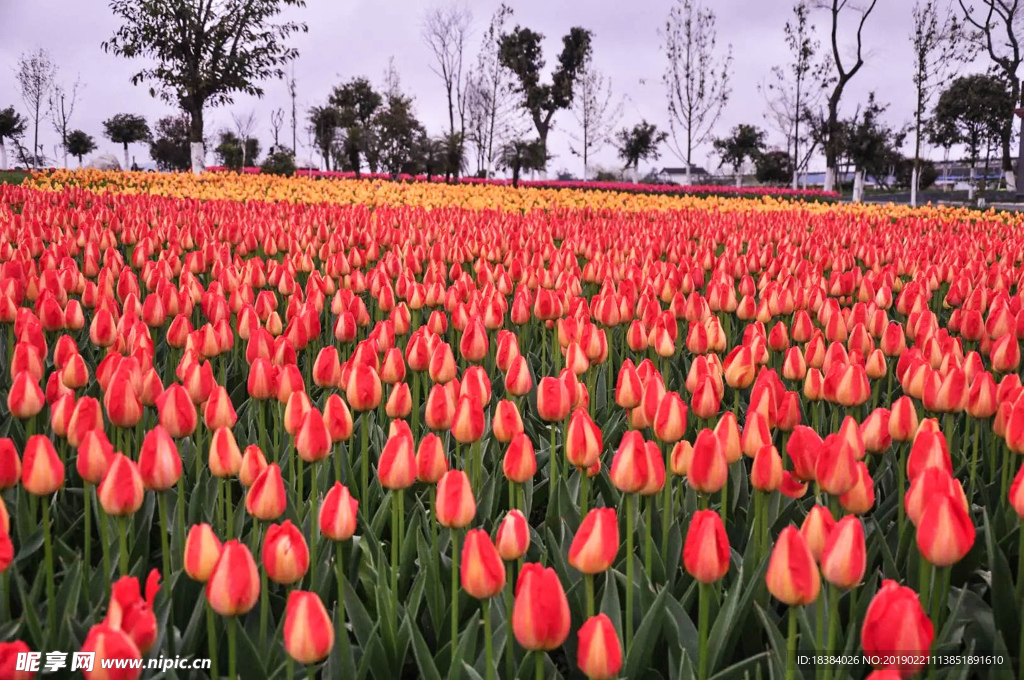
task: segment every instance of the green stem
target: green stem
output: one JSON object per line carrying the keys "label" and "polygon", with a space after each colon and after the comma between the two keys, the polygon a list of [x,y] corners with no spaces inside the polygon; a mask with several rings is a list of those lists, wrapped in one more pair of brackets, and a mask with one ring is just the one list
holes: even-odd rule
{"label": "green stem", "polygon": [[[91,508],[92,485],[88,482],[83,482],[83,489],[84,511],[84,567],[90,570],[92,565],[91,558],[92,511]],[[86,596],[89,599],[89,589],[85,588]]]}
{"label": "green stem", "polygon": [[216,620],[212,606],[207,601],[206,610],[206,623],[208,643],[208,654],[211,661],[211,677],[219,677],[219,672],[216,638]]}
{"label": "green stem", "polygon": [[[839,601],[842,593],[835,587],[830,585],[826,585],[822,593],[828,601],[828,631],[827,644],[823,652],[825,655],[832,655],[840,653],[835,648],[838,631],[839,617]],[[825,680],[831,680],[834,666],[833,664],[826,664],[824,671]]]}
{"label": "green stem", "polygon": [[796,671],[797,623],[797,607],[790,606],[788,614],[789,619],[788,626],[787,653],[787,661],[785,675],[786,680],[794,680]]}
{"label": "green stem", "polygon": [[177,509],[177,546],[179,553],[179,568],[184,569],[185,524],[185,514],[184,473],[179,478],[177,484],[177,497],[176,501]]}
{"label": "green stem", "polygon": [[707,680],[708,674],[708,666],[709,656],[708,645],[710,598],[712,584],[699,583],[699,636],[698,675],[699,680]]}
{"label": "green stem", "polygon": [[544,680],[544,668],[545,664],[544,657],[544,651],[538,650],[534,652],[535,662],[535,674],[536,680]]}
{"label": "green stem", "polygon": [[162,491],[157,493],[158,501],[158,508],[160,525],[163,573],[163,578],[169,578],[171,570],[170,561],[169,538],[169,533],[166,492]]}
{"label": "green stem", "polygon": [[267,573],[265,569],[260,570],[261,576],[260,603],[260,640],[261,644],[270,644],[267,635],[269,616],[269,586]]}
{"label": "green stem", "polygon": [[578,471],[581,476],[580,481],[580,511],[581,521],[587,514],[589,510],[590,480],[586,470],[579,467]]}
{"label": "green stem", "polygon": [[[339,640],[343,636],[347,636],[346,624],[345,599],[345,579],[343,549],[343,542],[335,542],[335,568],[338,594],[337,599],[337,613],[338,621],[336,635]],[[348,644],[339,644],[340,650],[343,657],[347,657],[349,649]],[[343,658],[342,668],[348,668],[347,658]]]}
{"label": "green stem", "polygon": [[897,446],[899,455],[897,472],[898,480],[898,486],[896,492],[898,499],[898,535],[899,543],[902,544],[905,527],[905,487],[907,444],[906,442],[899,442]]}
{"label": "green stem", "polygon": [[[662,518],[662,526],[660,550],[663,558],[668,554],[668,545],[669,533],[672,520],[672,490],[671,477],[667,477],[662,491],[663,497]],[[669,569],[666,569],[666,581],[668,574]]]}
{"label": "green stem", "polygon": [[490,613],[490,601],[488,597],[481,602],[484,627],[485,648],[486,680],[492,680],[495,676],[493,658],[493,649]]}
{"label": "green stem", "polygon": [[47,621],[48,626],[46,634],[52,637],[56,632],[56,622],[57,604],[55,596],[55,587],[52,540],[52,533],[49,504],[52,499],[48,497],[42,497],[42,518],[44,534],[44,556],[46,564]]}
{"label": "green stem", "polygon": [[627,508],[626,513],[626,532],[627,536],[626,567],[626,623],[624,652],[628,654],[632,640],[633,630],[633,594],[634,584],[633,580],[634,518],[636,507],[636,494],[628,494],[626,501]]}
{"label": "green stem", "polygon": [[[969,483],[969,493],[968,498],[973,500],[974,496],[976,480],[976,472],[979,455],[979,437],[981,429],[981,421],[973,423],[973,433],[971,434],[972,444],[972,450]],[[973,419],[968,418],[968,424],[970,425]]]}
{"label": "green stem", "polygon": [[650,577],[651,573],[652,549],[652,523],[654,512],[654,496],[648,496],[645,509],[644,530],[644,563],[645,571]]}
{"label": "green stem", "polygon": [[238,677],[236,670],[237,664],[237,648],[236,639],[238,622],[236,617],[230,617],[226,622],[228,637],[228,678],[233,679]]}
{"label": "green stem", "polygon": [[[127,540],[127,527],[128,519],[125,517],[121,517],[117,520],[119,536],[119,563],[120,573],[122,577],[127,575],[129,567],[129,558]],[[47,511],[44,506],[44,522]]]}
{"label": "green stem", "polygon": [[727,527],[728,512],[729,506],[729,467],[727,464],[726,469],[726,473],[721,491],[721,504],[720,513],[723,525]]}
{"label": "green stem", "polygon": [[311,493],[310,497],[311,509],[309,520],[310,520],[310,588],[315,591],[317,586],[316,576],[317,554],[317,550],[319,535],[318,502],[318,474],[317,465],[315,462],[310,464],[311,480]]}
{"label": "green stem", "polygon": [[98,512],[99,522],[100,536],[102,544],[102,557],[105,588],[105,592],[110,592],[111,585],[110,550],[110,544],[108,530],[108,517],[103,511]]}
{"label": "green stem", "polygon": [[397,621],[398,601],[398,558],[399,546],[398,525],[399,511],[398,496],[402,491],[393,489],[391,501],[392,512],[391,531],[391,580],[392,612]]}
{"label": "green stem", "polygon": [[586,614],[588,619],[595,614],[594,578],[593,574],[585,574],[586,609]]}
{"label": "green stem", "polygon": [[369,472],[368,449],[368,437],[369,415],[365,411],[360,418],[360,435],[361,457],[361,488],[360,501],[364,505],[366,516],[370,517],[370,510],[368,502],[368,486]]}
{"label": "green stem", "polygon": [[452,555],[451,574],[451,658],[454,659],[457,647],[458,631],[458,604],[459,582],[459,562],[460,558],[459,547],[459,530],[455,528],[451,528]]}
{"label": "green stem", "polygon": [[513,596],[513,579],[512,564],[510,561],[506,566],[505,606],[507,619],[506,625],[505,644],[505,662],[506,678],[510,679],[514,677],[515,670],[514,665],[514,660],[512,622]]}

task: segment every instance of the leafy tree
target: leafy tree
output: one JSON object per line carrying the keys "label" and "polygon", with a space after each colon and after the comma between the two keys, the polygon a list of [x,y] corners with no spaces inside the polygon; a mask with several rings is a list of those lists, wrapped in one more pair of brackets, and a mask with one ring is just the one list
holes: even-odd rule
{"label": "leafy tree", "polygon": [[672,148],[675,155],[686,163],[686,183],[690,184],[693,149],[706,141],[730,96],[729,78],[732,61],[731,45],[721,58],[716,53],[717,34],[716,17],[713,11],[702,6],[701,0],[679,0],[671,10],[665,26],[665,54],[668,62],[663,76],[668,98],[669,123],[673,141]]}
{"label": "leafy tree", "polygon": [[235,133],[231,131],[224,130],[219,133],[219,144],[214,150],[217,157],[222,165],[234,170],[241,170],[244,164],[243,158],[244,154],[243,146],[241,141]]}
{"label": "leafy tree", "polygon": [[105,136],[113,142],[123,144],[124,160],[123,168],[127,170],[129,166],[129,153],[128,148],[129,144],[148,141],[151,135],[147,122],[143,116],[127,113],[120,113],[103,122]]}
{"label": "leafy tree", "polygon": [[[931,187],[938,178],[939,174],[934,162],[924,159],[917,163],[917,191],[923,191]],[[915,171],[915,164],[913,159],[904,157],[895,165],[894,180],[896,187],[911,188]]]}
{"label": "leafy tree", "polygon": [[189,118],[185,113],[174,116],[168,116],[161,119],[157,122],[154,135],[150,142],[150,154],[160,170],[166,171],[183,170],[189,169],[191,165],[191,153],[190,149],[191,129]]}
{"label": "leafy tree", "polygon": [[366,78],[359,77],[353,79],[334,89],[329,99],[330,105],[336,108],[340,115],[340,126],[343,130],[342,153],[343,165],[347,170],[354,171],[358,177],[361,170],[361,160],[365,160],[371,171],[376,171],[378,155],[376,151],[375,116],[383,103],[383,98]]}
{"label": "leafy tree", "polygon": [[623,128],[616,135],[618,155],[625,163],[625,168],[634,168],[634,173],[638,172],[638,165],[641,160],[655,159],[659,157],[658,146],[668,138],[668,134],[657,130],[657,126],[644,120],[631,129]]}
{"label": "leafy tree", "polygon": [[546,166],[548,157],[544,143],[539,139],[528,140],[516,139],[503,145],[499,161],[499,166],[512,172],[513,187],[518,187],[522,171],[542,171]]}
{"label": "leafy tree", "polygon": [[338,129],[341,125],[341,115],[337,108],[329,106],[313,106],[309,112],[309,119],[314,141],[323,158],[326,170],[330,171],[332,154]]}
{"label": "leafy tree", "polygon": [[940,95],[930,124],[929,137],[934,144],[947,148],[955,144],[963,144],[966,150],[973,180],[975,166],[983,151],[987,152],[1000,142],[1007,128],[1006,121],[1013,109],[1012,92],[1003,78],[993,75],[978,74],[956,78]]}
{"label": "leafy tree", "polygon": [[[541,84],[541,70],[544,65],[541,49],[543,35],[526,28],[517,26],[512,32],[501,37],[500,62],[515,75],[518,81],[516,89],[521,97],[522,107],[530,114],[537,132],[540,144],[546,149],[552,119],[556,111],[568,108],[573,101],[574,89],[582,70],[590,55],[592,35],[590,31],[574,26],[563,39],[563,48],[558,59],[558,66],[551,74],[551,84]],[[546,167],[547,151],[543,155]]]}
{"label": "leafy tree", "polygon": [[381,167],[393,176],[406,172],[415,171],[415,157],[413,150],[417,141],[425,132],[423,126],[416,118],[412,109],[412,99],[395,90],[386,96],[386,102],[374,118],[380,157]]}
{"label": "leafy tree", "polygon": [[767,151],[756,156],[755,160],[756,178],[759,183],[773,185],[782,185],[788,182],[794,173],[792,156],[786,151],[776,149]]}
{"label": "leafy tree", "polygon": [[82,164],[83,156],[96,150],[97,146],[93,137],[81,130],[72,130],[67,136],[66,151],[70,154],[78,159],[79,168]]}
{"label": "leafy tree", "polygon": [[0,110],[0,169],[4,170],[8,169],[8,165],[7,152],[5,144],[5,140],[10,140],[16,144],[18,140],[22,137],[27,127],[27,123],[26,119],[16,112],[12,105]]}
{"label": "leafy tree", "polygon": [[881,118],[888,106],[878,103],[873,92],[869,96],[866,107],[847,123],[844,138],[845,153],[854,167],[857,174],[855,180],[858,185],[855,199],[859,199],[860,184],[866,174],[874,177],[877,183],[884,184],[890,174],[894,174],[895,167],[903,159],[899,149],[903,144],[907,131],[894,129],[882,122]]}
{"label": "leafy tree", "polygon": [[295,174],[296,169],[294,155],[291,150],[286,147],[276,145],[273,149],[267,156],[260,167],[262,173],[276,175],[291,176]]}
{"label": "leafy tree", "polygon": [[740,186],[742,182],[741,170],[744,162],[748,159],[754,160],[764,151],[766,134],[763,130],[755,126],[747,124],[740,124],[732,129],[730,136],[714,140],[713,145],[720,157],[722,166],[728,164],[733,168],[736,178],[736,186]]}
{"label": "leafy tree", "polygon": [[150,93],[178,106],[189,115],[189,139],[192,145],[191,164],[194,172],[202,171],[204,151],[204,108],[229,103],[236,93],[262,97],[261,80],[284,77],[283,65],[297,57],[297,50],[286,45],[287,39],[295,32],[308,30],[304,23],[275,21],[286,7],[304,7],[305,0],[179,0],[167,2],[129,0],[110,0],[110,9],[122,23],[113,36],[102,44],[104,50],[123,57],[144,59],[147,65],[132,76],[131,83],[150,82]]}

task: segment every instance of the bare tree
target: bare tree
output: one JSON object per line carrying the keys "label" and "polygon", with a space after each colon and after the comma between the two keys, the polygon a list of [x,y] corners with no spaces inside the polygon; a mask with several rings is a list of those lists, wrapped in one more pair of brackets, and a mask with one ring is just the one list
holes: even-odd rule
{"label": "bare tree", "polygon": [[279,146],[279,133],[284,124],[285,114],[284,109],[280,108],[276,108],[270,112],[270,123],[275,151]]}
{"label": "bare tree", "polygon": [[[955,76],[954,64],[973,58],[973,49],[966,52],[962,49],[963,27],[953,12],[952,0],[942,3],[938,0],[918,0],[912,11],[914,28],[911,39],[914,50],[915,64],[913,78],[916,94],[914,117],[914,151],[911,181],[911,205],[916,206],[919,183],[921,146],[927,111],[937,89]],[[1013,173],[1008,173],[1007,179],[1008,185]],[[940,8],[940,4],[945,4],[945,12]]]}
{"label": "bare tree", "polygon": [[[453,4],[428,10],[423,21],[422,36],[435,58],[431,68],[442,80],[446,91],[449,122],[449,137],[448,142],[449,160],[462,159],[465,134],[465,118],[467,99],[466,75],[463,67],[465,50],[469,35],[472,16],[468,8]],[[446,163],[446,180],[452,171],[458,174],[458,163]]]}
{"label": "bare tree", "polygon": [[501,36],[505,33],[505,23],[513,12],[507,5],[502,4],[493,16],[483,38],[476,65],[467,77],[466,106],[467,140],[476,150],[478,175],[490,176],[506,143],[525,134],[527,122],[515,91],[511,73],[500,61]]}
{"label": "bare tree", "polygon": [[[1024,57],[1022,52],[1020,32],[1024,23],[1024,4],[1019,0],[979,0],[978,8],[958,0],[966,21],[974,29],[969,38],[978,48],[986,53],[996,68],[1008,81],[1015,106],[1022,102],[1022,87],[1017,74]],[[1002,167],[1008,187],[1016,191],[1024,189],[1024,165],[1019,161],[1024,155],[1024,128],[1020,137],[1017,173],[1015,177],[1010,156],[1010,140],[1012,136],[1013,116],[1007,119],[1001,138]]]}
{"label": "bare tree", "polygon": [[20,94],[28,110],[33,129],[33,145],[29,158],[33,167],[40,167],[43,158],[42,149],[39,142],[39,125],[43,112],[43,106],[47,103],[56,78],[57,68],[46,50],[39,48],[34,51],[21,55],[15,72]]}
{"label": "bare tree", "polygon": [[242,147],[242,167],[248,167],[250,161],[255,160],[247,156],[247,152],[249,151],[248,140],[252,138],[257,123],[255,112],[250,110],[247,114],[239,115],[232,113],[231,116],[236,134]]}
{"label": "bare tree", "polygon": [[[860,7],[850,4],[850,0],[821,0],[816,6],[829,12],[832,59],[831,60],[835,73],[831,80],[832,88],[827,101],[827,116],[824,129],[824,147],[826,159],[825,191],[832,191],[835,187],[840,138],[839,104],[846,87],[864,64],[862,34],[867,19],[877,4],[878,0],[872,0],[865,6]],[[856,32],[856,45],[853,65],[844,65],[839,42],[839,25],[843,11],[848,8],[851,12],[860,14]]]}
{"label": "bare tree", "polygon": [[821,44],[814,36],[814,27],[809,21],[809,8],[806,0],[799,0],[792,8],[794,18],[786,23],[784,29],[786,42],[792,56],[790,63],[772,68],[770,81],[759,88],[765,96],[770,121],[785,136],[787,149],[793,160],[792,188],[797,189],[800,175],[816,148],[810,128],[810,111],[818,106],[828,83],[828,73],[830,66],[827,60],[816,64],[815,57]]}
{"label": "bare tree", "polygon": [[668,63],[663,78],[667,89],[669,120],[671,135],[670,148],[677,157],[686,162],[686,183],[691,184],[692,158],[693,149],[706,141],[730,96],[729,78],[732,61],[732,48],[728,46],[724,55],[717,54],[716,14],[711,10],[704,8],[701,0],[677,0],[666,21],[664,48]]}
{"label": "bare tree", "polygon": [[298,158],[297,135],[297,85],[294,73],[294,68],[292,68],[289,78],[287,82],[289,90],[289,94],[291,101],[291,117],[292,139],[292,151],[295,157]]}
{"label": "bare tree", "polygon": [[571,110],[579,125],[579,135],[569,134],[578,145],[570,144],[570,150],[574,155],[582,157],[584,165],[583,179],[588,179],[589,157],[609,143],[613,131],[621,118],[623,106],[621,100],[617,104],[612,102],[614,98],[611,80],[607,79],[588,60],[581,73],[578,83],[578,90],[571,106]]}
{"label": "bare tree", "polygon": [[70,125],[74,110],[80,85],[80,78],[76,77],[75,81],[68,87],[61,83],[55,83],[49,97],[49,114],[54,130],[60,136],[63,159],[63,167],[68,168],[68,136],[72,130]]}

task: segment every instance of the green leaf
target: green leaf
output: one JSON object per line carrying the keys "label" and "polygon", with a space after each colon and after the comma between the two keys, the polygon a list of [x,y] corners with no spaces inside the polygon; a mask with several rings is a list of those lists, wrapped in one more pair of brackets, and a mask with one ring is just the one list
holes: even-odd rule
{"label": "green leaf", "polygon": [[426,642],[421,631],[417,625],[411,624],[408,616],[406,616],[405,623],[410,629],[412,635],[413,651],[420,677],[426,680],[442,680],[442,677],[437,668],[434,662],[433,655]]}
{"label": "green leaf", "polygon": [[[227,625],[236,625],[238,647],[237,654],[238,670],[242,678],[258,680],[265,680],[268,676],[262,662],[263,652],[259,646],[252,640],[241,621],[237,621]],[[226,655],[226,650],[222,653]]]}
{"label": "green leaf", "polygon": [[1004,596],[1015,592],[1008,562],[994,541],[987,507],[983,511],[983,528],[989,568],[991,572],[992,609],[997,630],[1008,639],[1017,639],[1021,624],[1019,618],[1018,608],[1013,597]]}
{"label": "green leaf", "polygon": [[668,589],[662,588],[645,615],[634,637],[625,661],[623,675],[629,678],[635,678],[646,677],[654,647],[661,634],[662,623],[665,616],[665,601],[668,596]]}
{"label": "green leaf", "polygon": [[757,615],[761,621],[764,629],[768,636],[770,646],[773,653],[770,655],[769,660],[774,666],[773,674],[778,677],[784,676],[787,662],[787,640],[775,623],[770,620],[768,613],[761,607],[759,603],[755,603],[754,608]]}

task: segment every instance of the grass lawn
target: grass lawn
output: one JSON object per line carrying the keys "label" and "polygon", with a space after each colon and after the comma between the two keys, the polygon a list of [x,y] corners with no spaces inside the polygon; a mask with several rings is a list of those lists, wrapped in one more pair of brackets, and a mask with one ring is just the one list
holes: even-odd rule
{"label": "grass lawn", "polygon": [[28,174],[22,171],[0,171],[0,184],[10,183],[11,184],[20,184],[27,178]]}

